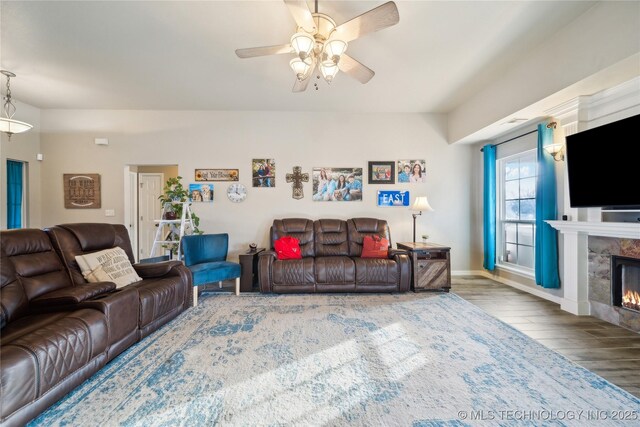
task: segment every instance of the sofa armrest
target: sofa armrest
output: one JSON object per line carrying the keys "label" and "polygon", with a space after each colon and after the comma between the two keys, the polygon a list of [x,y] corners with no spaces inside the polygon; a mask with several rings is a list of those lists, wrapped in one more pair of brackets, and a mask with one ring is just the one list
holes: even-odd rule
{"label": "sofa armrest", "polygon": [[165,261],[153,263],[137,263],[133,265],[134,268],[140,277],[144,279],[157,278],[161,278],[171,276],[178,276],[182,281],[186,283],[186,289],[184,303],[184,309],[186,309],[193,306],[193,295],[192,288],[193,284],[191,271],[181,261],[173,260]]}
{"label": "sofa armrest", "polygon": [[394,259],[397,255],[401,255],[404,254],[409,255],[409,251],[401,249],[389,249],[388,253],[388,257],[391,259]]}
{"label": "sofa armrest", "polygon": [[164,276],[169,274],[173,268],[179,265],[183,265],[180,261],[174,260],[166,261],[152,263],[137,263],[133,265],[134,268],[139,276],[143,278],[155,278]]}
{"label": "sofa armrest", "polygon": [[117,286],[112,282],[97,282],[80,285],[67,287],[51,292],[45,294],[33,299],[29,304],[36,308],[42,307],[63,306],[73,305],[94,298],[103,294],[107,294],[115,290]]}
{"label": "sofa armrest", "polygon": [[270,250],[266,250],[259,254],[258,267],[258,276],[259,288],[261,293],[272,293],[272,268],[273,262],[277,259],[277,255],[275,251]]}
{"label": "sofa armrest", "polygon": [[398,250],[389,250],[389,257],[395,260],[397,264],[400,277],[399,282],[399,292],[405,292],[410,290],[411,282],[411,259],[408,251]]}

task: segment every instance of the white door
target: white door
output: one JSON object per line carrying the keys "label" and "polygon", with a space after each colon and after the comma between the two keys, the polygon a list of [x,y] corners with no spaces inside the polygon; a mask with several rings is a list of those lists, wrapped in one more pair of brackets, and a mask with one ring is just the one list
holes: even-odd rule
{"label": "white door", "polygon": [[124,210],[124,223],[127,228],[134,256],[136,262],[140,259],[138,251],[138,173],[131,171],[129,166],[125,167]]}
{"label": "white door", "polygon": [[[162,206],[158,198],[163,191],[164,174],[160,173],[138,173],[139,182],[138,191],[139,196],[138,200],[139,212],[138,230],[139,234],[139,259],[150,258],[153,246],[154,239],[157,229],[157,224],[154,220],[161,219]],[[156,250],[155,256],[161,255],[160,251]]]}

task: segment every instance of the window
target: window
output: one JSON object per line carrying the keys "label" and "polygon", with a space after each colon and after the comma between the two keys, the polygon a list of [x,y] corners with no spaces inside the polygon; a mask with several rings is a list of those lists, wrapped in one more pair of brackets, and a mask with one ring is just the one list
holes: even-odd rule
{"label": "window", "polygon": [[535,256],[535,212],[537,165],[535,149],[524,152],[498,160],[497,168],[498,172],[497,240],[497,263],[503,267],[510,267],[533,275]]}
{"label": "window", "polygon": [[27,227],[26,214],[26,182],[27,163],[21,161],[7,160],[7,181],[7,229],[22,228]]}

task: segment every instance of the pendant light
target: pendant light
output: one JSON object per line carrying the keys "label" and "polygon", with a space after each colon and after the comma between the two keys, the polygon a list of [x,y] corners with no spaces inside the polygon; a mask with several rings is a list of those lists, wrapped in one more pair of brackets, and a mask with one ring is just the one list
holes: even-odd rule
{"label": "pendant light", "polygon": [[17,77],[14,73],[4,70],[0,70],[0,73],[6,76],[7,80],[6,85],[6,92],[4,99],[3,111],[4,117],[0,116],[0,131],[8,134],[9,140],[14,133],[20,133],[25,132],[31,129],[32,125],[24,122],[12,119],[16,111],[16,108],[12,101],[10,85],[10,77]]}

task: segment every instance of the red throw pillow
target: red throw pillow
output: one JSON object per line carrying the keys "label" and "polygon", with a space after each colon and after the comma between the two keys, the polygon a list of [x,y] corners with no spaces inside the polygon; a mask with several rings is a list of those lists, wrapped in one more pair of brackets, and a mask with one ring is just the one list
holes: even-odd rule
{"label": "red throw pillow", "polygon": [[378,235],[374,235],[370,236],[365,236],[363,239],[363,247],[361,257],[364,258],[388,258],[388,253],[389,243],[388,239],[379,237]]}
{"label": "red throw pillow", "polygon": [[274,242],[274,248],[277,254],[278,260],[293,259],[301,259],[302,257],[298,239],[293,237],[285,236],[278,239]]}

